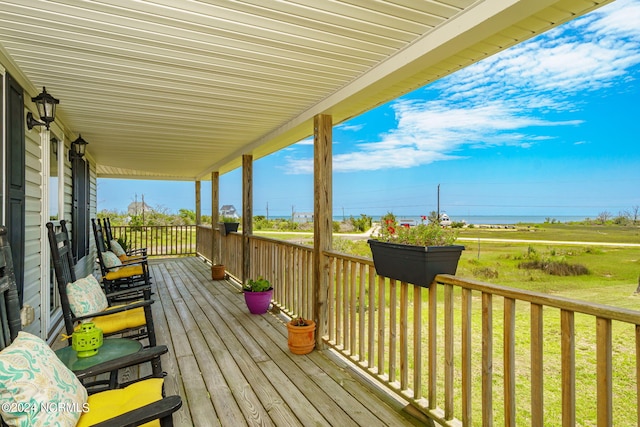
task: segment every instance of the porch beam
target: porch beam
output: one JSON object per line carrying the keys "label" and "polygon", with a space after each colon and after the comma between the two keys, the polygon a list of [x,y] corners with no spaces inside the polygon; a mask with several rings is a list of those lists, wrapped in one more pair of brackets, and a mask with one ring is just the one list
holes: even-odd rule
{"label": "porch beam", "polygon": [[242,156],[242,193],[243,197],[242,202],[243,207],[242,222],[242,232],[243,240],[242,253],[243,259],[241,283],[245,283],[250,277],[251,268],[250,245],[250,237],[252,233],[253,201],[253,155],[247,154]]}
{"label": "porch beam", "polygon": [[195,215],[196,225],[200,225],[201,223],[201,182],[202,181],[199,180],[195,181]]}
{"label": "porch beam", "polygon": [[217,264],[222,263],[222,259],[220,251],[219,239],[220,239],[219,233],[216,232],[216,227],[219,222],[219,171],[215,171],[211,173],[211,224],[212,228],[211,237],[212,259],[211,257],[212,264]]}
{"label": "porch beam", "polygon": [[319,114],[314,117],[314,237],[313,270],[314,301],[313,310],[314,319],[317,323],[316,338],[316,348],[320,349],[325,348],[322,339],[327,333],[328,311],[327,307],[329,278],[327,273],[329,269],[329,259],[324,255],[324,251],[331,250],[332,244],[332,115]]}

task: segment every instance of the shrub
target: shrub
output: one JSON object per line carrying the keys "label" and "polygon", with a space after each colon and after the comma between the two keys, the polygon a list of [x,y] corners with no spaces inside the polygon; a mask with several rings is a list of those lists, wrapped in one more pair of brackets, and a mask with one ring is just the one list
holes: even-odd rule
{"label": "shrub", "polygon": [[485,279],[493,279],[498,278],[498,274],[499,275],[497,270],[489,267],[484,267],[482,268],[476,268],[472,270],[473,275],[477,277],[481,277]]}
{"label": "shrub", "polygon": [[589,270],[584,266],[580,264],[570,264],[565,261],[537,260],[532,261],[523,262],[518,265],[518,268],[525,269],[537,269],[551,275],[562,276],[571,276],[586,275],[590,274]]}

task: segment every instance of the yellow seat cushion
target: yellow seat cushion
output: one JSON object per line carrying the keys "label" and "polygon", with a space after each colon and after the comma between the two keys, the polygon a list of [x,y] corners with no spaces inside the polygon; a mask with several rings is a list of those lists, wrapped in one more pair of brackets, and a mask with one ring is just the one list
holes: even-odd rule
{"label": "yellow seat cushion", "polygon": [[[88,411],[83,413],[78,422],[77,427],[81,427],[90,426],[144,406],[162,399],[162,393],[163,379],[159,378],[153,378],[132,384],[122,389],[109,390],[88,396]],[[159,420],[157,420],[144,424],[145,427],[160,426]]]}
{"label": "yellow seat cushion", "polygon": [[119,255],[118,257],[123,263],[128,262],[135,262],[142,261],[146,258],[143,256],[131,255],[131,256],[124,254],[123,255]]}
{"label": "yellow seat cushion", "polygon": [[[129,310],[104,316],[94,317],[92,320],[95,325],[102,330],[104,334],[107,334],[120,331],[126,329],[140,327],[146,325],[146,320],[143,306]],[[112,309],[121,306],[115,306],[108,309]]]}
{"label": "yellow seat cushion", "polygon": [[144,271],[142,265],[134,265],[122,267],[115,271],[112,271],[106,274],[105,277],[107,280],[115,280],[134,276],[138,276],[143,275]]}

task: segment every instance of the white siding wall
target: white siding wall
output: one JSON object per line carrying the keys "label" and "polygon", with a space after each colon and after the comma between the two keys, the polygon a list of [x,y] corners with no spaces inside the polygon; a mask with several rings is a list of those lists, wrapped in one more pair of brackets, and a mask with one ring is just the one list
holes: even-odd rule
{"label": "white siding wall", "polygon": [[41,227],[44,223],[42,216],[42,153],[40,145],[40,127],[25,132],[25,142],[26,150],[25,161],[26,165],[25,172],[25,228],[25,244],[24,303],[32,306],[35,310],[35,320],[24,329],[40,336],[42,310],[41,305],[41,291],[42,287],[41,268],[41,253],[43,246],[41,239]]}

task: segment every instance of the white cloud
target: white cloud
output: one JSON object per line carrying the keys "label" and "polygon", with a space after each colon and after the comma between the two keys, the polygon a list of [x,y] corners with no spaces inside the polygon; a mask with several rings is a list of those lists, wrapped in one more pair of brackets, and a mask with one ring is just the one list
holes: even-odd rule
{"label": "white cloud", "polygon": [[[580,124],[581,120],[555,121],[545,118],[547,112],[579,112],[579,106],[572,97],[584,91],[602,90],[628,77],[629,68],[640,63],[640,0],[619,0],[614,3],[541,36],[483,60],[429,86],[426,91],[433,100],[408,101],[400,100],[391,105],[396,114],[397,126],[380,136],[380,141],[357,144],[353,152],[334,156],[334,171],[375,170],[385,168],[407,168],[460,157],[455,153],[465,146],[476,148],[504,145],[512,145],[526,148],[550,138],[531,131],[533,127],[567,126]],[[288,167],[290,173],[311,173],[313,168],[312,160],[291,158]]]}

